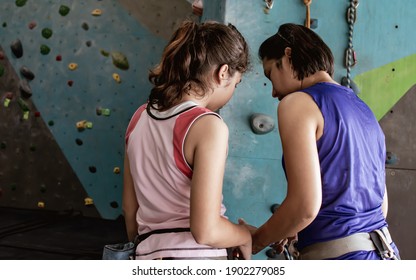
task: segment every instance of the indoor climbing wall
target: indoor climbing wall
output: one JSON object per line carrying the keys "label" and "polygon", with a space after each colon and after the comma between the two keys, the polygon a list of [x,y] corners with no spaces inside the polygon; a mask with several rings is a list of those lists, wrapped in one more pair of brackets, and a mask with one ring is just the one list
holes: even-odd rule
{"label": "indoor climbing wall", "polygon": [[109,1],[87,0],[82,1],[12,0],[1,2],[0,14],[0,206],[20,208],[81,211],[84,215],[112,219],[117,218],[121,213],[122,169],[124,146],[124,133],[130,117],[138,106],[146,101],[150,87],[147,77],[148,69],[157,63],[168,36],[179,22],[186,17],[200,19],[193,15],[191,4],[186,0],[160,1],[150,4],[146,1]]}
{"label": "indoor climbing wall", "polygon": [[[401,0],[399,5],[393,1],[360,1],[353,14],[353,21],[347,11],[351,4],[350,0],[338,1],[329,0],[311,1],[308,7],[303,0],[282,1],[276,0],[218,0],[204,1],[202,17],[196,16],[191,6],[192,0],[129,1],[125,0],[71,0],[51,1],[11,0],[0,3],[0,206],[57,210],[77,210],[89,216],[116,219],[121,213],[122,169],[124,146],[124,132],[131,115],[147,98],[150,87],[147,77],[148,69],[157,63],[162,50],[175,26],[185,18],[231,22],[244,34],[251,48],[252,68],[243,78],[233,99],[220,112],[230,129],[229,155],[224,183],[224,199],[229,219],[235,221],[242,216],[249,224],[260,225],[270,217],[273,208],[282,201],[286,193],[286,181],[281,165],[281,147],[277,128],[276,109],[279,102],[271,98],[271,84],[264,76],[257,54],[258,47],[264,39],[276,32],[279,25],[286,22],[306,23],[326,41],[333,51],[335,59],[335,79],[340,82],[348,77],[357,94],[370,105],[385,132],[389,154],[386,172],[390,201],[389,221],[392,233],[405,259],[416,259],[416,251],[412,239],[416,232],[416,227],[412,215],[415,193],[413,127],[414,118],[416,47],[413,29],[415,13],[413,0]],[[253,258],[267,259],[265,250]],[[259,120],[268,126],[256,126]]]}

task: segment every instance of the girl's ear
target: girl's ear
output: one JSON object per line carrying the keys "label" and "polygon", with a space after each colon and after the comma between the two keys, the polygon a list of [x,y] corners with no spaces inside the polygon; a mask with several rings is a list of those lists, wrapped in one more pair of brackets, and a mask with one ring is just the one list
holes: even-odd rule
{"label": "girl's ear", "polygon": [[224,80],[228,80],[229,78],[229,74],[228,69],[229,71],[229,66],[226,64],[225,64],[221,66],[218,72],[218,79],[220,83]]}

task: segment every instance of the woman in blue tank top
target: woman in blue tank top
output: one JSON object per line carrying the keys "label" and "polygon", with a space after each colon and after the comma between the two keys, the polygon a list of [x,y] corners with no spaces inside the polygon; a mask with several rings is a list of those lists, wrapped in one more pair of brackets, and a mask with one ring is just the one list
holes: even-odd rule
{"label": "woman in blue tank top", "polygon": [[259,50],[259,55],[263,63],[264,74],[273,84],[272,96],[280,101],[278,108],[278,122],[284,157],[282,161],[287,180],[287,196],[268,221],[257,229],[250,226],[253,236],[253,253],[255,254],[269,245],[276,248],[286,243],[292,237],[297,236],[298,241],[296,245],[300,259],[399,259],[399,252],[389,233],[386,220],[387,210],[387,197],[385,181],[385,138],[377,120],[368,106],[356,96],[352,90],[337,83],[332,78],[334,69],[332,52],[317,34],[302,25],[285,24],[280,27],[278,32],[263,42]]}

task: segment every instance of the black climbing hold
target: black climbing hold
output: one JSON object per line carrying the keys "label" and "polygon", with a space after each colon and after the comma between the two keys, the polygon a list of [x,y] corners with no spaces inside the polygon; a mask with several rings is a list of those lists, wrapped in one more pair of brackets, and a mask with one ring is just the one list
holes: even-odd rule
{"label": "black climbing hold", "polygon": [[48,123],[49,126],[53,126],[54,125],[54,121],[50,120]]}
{"label": "black climbing hold", "polygon": [[88,23],[84,22],[82,24],[82,28],[87,31],[88,29],[89,31],[89,27]]}
{"label": "black climbing hold", "polygon": [[90,165],[89,170],[91,173],[96,173],[97,170],[95,166],[91,166]]}
{"label": "black climbing hold", "polygon": [[114,208],[118,208],[119,206],[119,205],[116,201],[112,201],[110,204],[111,207]]}
{"label": "black climbing hold", "polygon": [[75,141],[77,145],[81,146],[82,144],[83,146],[83,141],[81,139],[77,138]]}
{"label": "black climbing hold", "polygon": [[1,142],[0,145],[0,149],[6,149],[6,145],[7,146],[5,142]]}
{"label": "black climbing hold", "polygon": [[16,58],[19,58],[23,56],[23,47],[21,41],[18,39],[16,39],[16,40],[12,42],[10,47],[12,52]]}
{"label": "black climbing hold", "polygon": [[40,191],[41,193],[45,193],[46,191],[46,185],[45,184],[41,184],[40,187]]}
{"label": "black climbing hold", "polygon": [[0,77],[2,77],[4,75],[5,71],[5,69],[3,65],[1,63],[0,65]]}
{"label": "black climbing hold", "polygon": [[91,41],[86,41],[86,45],[87,47],[91,47],[92,43]]}
{"label": "black climbing hold", "polygon": [[32,95],[32,91],[27,81],[27,80],[24,79],[20,81],[19,85],[19,89],[22,97],[28,99],[26,98],[30,98]]}
{"label": "black climbing hold", "polygon": [[273,118],[267,115],[263,114],[255,113],[250,116],[250,125],[253,132],[257,134],[265,134],[273,130],[275,125],[274,122]]}
{"label": "black climbing hold", "polygon": [[27,67],[26,66],[22,66],[20,69],[20,74],[21,72],[22,76],[29,80],[33,80],[35,77],[34,73]]}
{"label": "black climbing hold", "polygon": [[389,165],[396,164],[398,159],[396,154],[395,154],[391,152],[387,152],[386,155],[386,159],[385,163]]}
{"label": "black climbing hold", "polygon": [[273,204],[270,208],[271,212],[273,213],[278,209],[276,208],[280,207],[280,204],[276,203],[277,204]]}

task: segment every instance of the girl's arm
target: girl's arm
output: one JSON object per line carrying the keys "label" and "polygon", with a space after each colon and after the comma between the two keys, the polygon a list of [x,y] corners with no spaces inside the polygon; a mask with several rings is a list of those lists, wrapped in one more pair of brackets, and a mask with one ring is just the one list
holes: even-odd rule
{"label": "girl's arm", "polygon": [[198,243],[207,245],[218,248],[224,248],[240,246],[245,258],[250,258],[251,254],[251,234],[245,226],[232,223],[227,219],[220,215],[222,200],[222,194],[223,180],[227,154],[228,144],[228,129],[225,123],[215,115],[208,115],[200,118],[192,125],[185,142],[185,155],[188,161],[193,167],[193,174],[191,190],[190,221],[191,232]]}
{"label": "girl's arm", "polygon": [[138,233],[138,225],[136,219],[136,214],[139,207],[136,197],[133,181],[130,170],[129,162],[128,157],[125,151],[124,162],[124,168],[123,185],[122,206],[125,222],[128,237],[129,241],[133,241]]}

